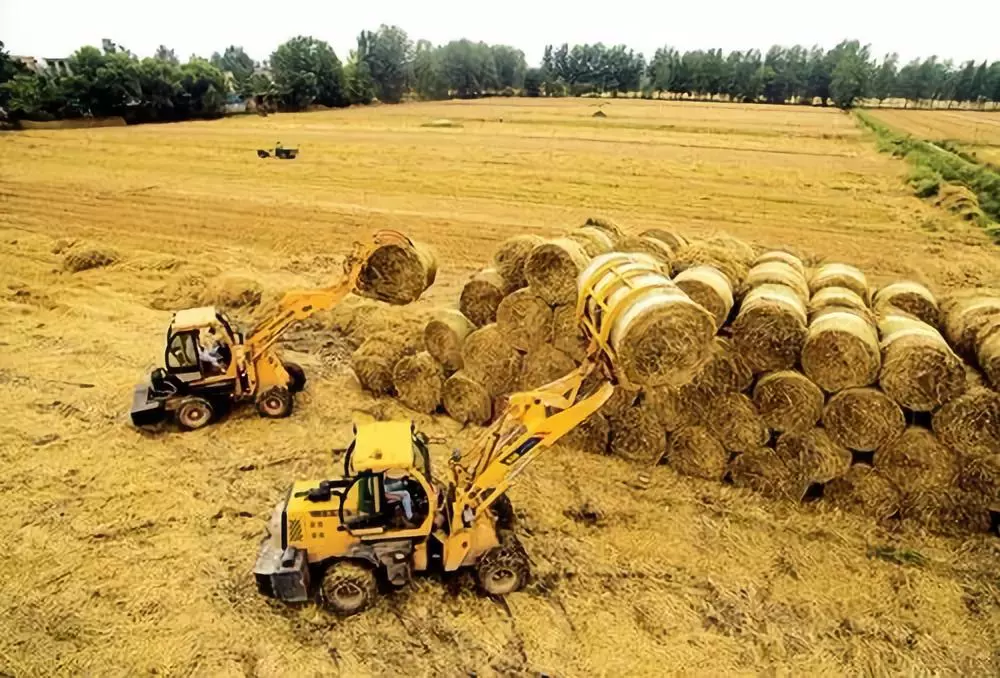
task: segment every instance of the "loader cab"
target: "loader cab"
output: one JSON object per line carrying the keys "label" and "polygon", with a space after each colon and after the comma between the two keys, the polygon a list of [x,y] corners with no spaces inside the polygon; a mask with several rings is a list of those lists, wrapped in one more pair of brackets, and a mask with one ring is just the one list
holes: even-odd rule
{"label": "loader cab", "polygon": [[[243,342],[242,334],[234,331],[232,322],[225,313],[212,307],[191,308],[176,312],[167,331],[164,362],[167,372],[189,380],[226,373],[232,360],[232,346]],[[219,366],[208,365],[201,358],[201,350],[209,349],[212,345],[218,345],[221,360]]]}

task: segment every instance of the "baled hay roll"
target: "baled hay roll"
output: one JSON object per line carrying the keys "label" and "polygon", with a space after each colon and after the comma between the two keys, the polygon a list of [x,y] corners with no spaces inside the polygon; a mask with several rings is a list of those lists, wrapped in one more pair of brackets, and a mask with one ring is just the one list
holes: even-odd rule
{"label": "baled hay roll", "polygon": [[679,395],[678,406],[685,421],[693,423],[704,423],[710,418],[710,406],[720,395],[743,392],[748,389],[753,379],[752,373],[730,341],[722,337],[716,337],[707,358],[698,368],[691,380],[678,388]]}
{"label": "baled hay roll", "polygon": [[950,401],[934,414],[932,421],[933,430],[943,443],[963,456],[975,457],[1000,454],[1000,393],[983,387],[977,387]]}
{"label": "baled hay roll", "polygon": [[461,293],[459,308],[462,314],[478,328],[496,321],[496,310],[508,291],[507,284],[497,271],[493,269],[484,269],[473,276],[470,281],[465,284]]}
{"label": "baled hay roll", "polygon": [[[436,259],[432,250],[421,243],[403,244],[393,243],[377,246],[361,266],[356,284],[357,291],[362,295],[392,304],[403,305],[417,300],[420,296],[435,280],[437,269]],[[351,265],[354,261],[349,257],[346,265]]]}
{"label": "baled hay roll", "polygon": [[963,393],[966,387],[966,377],[963,363],[952,351],[941,335],[932,327],[916,319],[899,315],[887,315],[879,321],[879,329],[882,335],[882,367],[879,376],[879,384],[886,393],[902,406],[915,411],[930,412]]}
{"label": "baled hay roll", "polygon": [[610,419],[620,418],[628,410],[634,407],[639,399],[641,391],[629,389],[619,385],[615,389],[610,397],[601,407],[599,411]]}
{"label": "baled hay roll", "polygon": [[1000,319],[1000,290],[985,289],[963,290],[941,301],[941,307],[944,313],[944,327],[948,340],[958,353],[971,359],[975,357],[976,341],[981,330],[990,324],[992,320]]}
{"label": "baled hay roll", "polygon": [[577,294],[577,278],[587,266],[589,258],[579,243],[567,238],[560,238],[542,244],[534,248],[529,255],[525,264],[525,276],[529,284],[539,296],[549,305],[575,303]]}
{"label": "baled hay roll", "polygon": [[458,310],[443,310],[428,322],[424,330],[424,342],[428,352],[440,363],[449,374],[462,368],[461,347],[466,337],[475,329],[473,324]]}
{"label": "baled hay roll", "polygon": [[728,318],[734,304],[733,290],[727,277],[711,266],[694,266],[679,273],[674,279],[674,283],[695,302],[707,310],[714,316],[716,328],[721,328]]}
{"label": "baled hay roll", "polygon": [[806,269],[804,264],[800,258],[788,252],[779,250],[764,252],[753,261],[753,266],[773,262],[780,262],[790,266],[804,279],[806,275]]}
{"label": "baled hay roll", "polygon": [[391,393],[393,389],[393,368],[407,350],[405,339],[393,332],[383,331],[370,335],[351,355],[351,366],[363,388],[377,395],[383,395]]}
{"label": "baled hay roll", "polygon": [[882,288],[875,293],[873,303],[875,310],[882,314],[889,314],[892,308],[898,309],[919,319],[935,328],[940,325],[940,313],[937,301],[933,294],[924,286],[911,281],[901,281]]}
{"label": "baled hay roll", "polygon": [[551,309],[541,297],[537,295],[530,286],[518,290],[508,295],[500,302],[496,312],[496,324],[500,332],[511,345],[522,351],[529,351],[542,344],[550,342],[552,335],[553,313]]}
{"label": "baled hay roll", "polygon": [[874,324],[876,320],[875,316],[867,306],[865,300],[855,292],[846,288],[836,287],[826,287],[816,292],[810,299],[808,308],[811,319],[823,313],[841,310],[847,310],[857,315],[870,323]]}
{"label": "baled hay roll", "polygon": [[834,395],[827,404],[823,413],[823,425],[834,441],[850,449],[862,452],[874,451],[890,442],[903,433],[906,423],[903,411],[890,397],[875,388],[851,388]]}
{"label": "baled hay roll", "polygon": [[503,278],[507,285],[515,289],[526,286],[527,282],[524,273],[524,266],[528,256],[533,249],[544,242],[543,237],[532,235],[519,235],[505,240],[496,250],[493,257],[493,265],[498,274]]}
{"label": "baled hay roll", "polygon": [[710,432],[729,450],[737,452],[745,452],[766,445],[770,437],[770,433],[765,425],[752,401],[743,393],[728,393],[717,397],[709,404],[706,425]]}
{"label": "baled hay roll", "polygon": [[797,363],[807,335],[807,320],[805,307],[801,299],[789,288],[779,285],[763,285],[748,291],[732,327],[734,345],[755,373],[789,369]]}
{"label": "baled hay roll", "polygon": [[449,377],[444,383],[442,393],[442,399],[445,410],[449,416],[460,423],[470,423],[478,425],[484,425],[489,421],[492,415],[492,399],[484,386],[470,377],[463,371],[458,371]]}
{"label": "baled hay roll", "polygon": [[956,455],[939,441],[937,437],[929,430],[918,426],[910,426],[905,429],[903,433],[877,450],[874,456],[874,466],[903,493],[904,497],[929,491],[935,488],[947,488],[954,483],[958,469]]}
{"label": "baled hay roll", "polygon": [[981,369],[995,389],[1000,389],[1000,316],[987,327],[980,331],[977,341],[977,357]]}
{"label": "baled hay roll", "polygon": [[483,385],[492,398],[512,392],[516,389],[521,369],[522,358],[516,349],[508,342],[495,324],[490,324],[471,333],[466,339],[462,349],[464,369],[468,376]]}
{"label": "baled hay roll", "polygon": [[667,445],[666,455],[669,464],[677,473],[709,480],[721,481],[726,474],[730,455],[723,446],[706,428],[699,426],[692,426],[679,429],[672,434]]}
{"label": "baled hay roll", "polygon": [[599,413],[594,413],[588,417],[565,435],[560,442],[568,447],[590,453],[603,455],[608,454],[608,448],[610,432],[610,426],[606,417]]}
{"label": "baled hay roll", "polygon": [[773,448],[762,447],[739,455],[729,463],[729,476],[735,486],[752,490],[774,498],[788,498],[796,500],[801,498],[800,483],[793,472]]}
{"label": "baled hay roll", "polygon": [[648,229],[640,233],[640,236],[645,237],[653,238],[665,244],[674,252],[688,244],[687,238],[677,233],[664,229],[654,228]]}
{"label": "baled hay roll", "polygon": [[865,464],[859,464],[851,467],[844,475],[829,482],[824,489],[824,498],[842,510],[882,520],[889,518],[900,512],[900,495],[891,482],[886,479],[879,471]]}
{"label": "baled hay roll", "polygon": [[753,400],[765,424],[771,429],[778,432],[803,432],[811,429],[819,422],[824,406],[824,395],[821,389],[806,377],[796,371],[786,370],[767,374],[759,379],[753,391]]}
{"label": "baled hay roll", "polygon": [[582,362],[586,356],[590,341],[585,334],[576,316],[576,307],[573,303],[554,307],[553,314],[552,345],[578,362]]}
{"label": "baled hay roll", "polygon": [[716,232],[702,241],[711,246],[727,253],[729,257],[736,260],[749,267],[756,257],[756,253],[753,247],[744,241],[725,232]]}
{"label": "baled hay roll", "polygon": [[849,312],[829,311],[820,315],[810,324],[801,355],[801,362],[804,373],[826,392],[834,393],[847,388],[867,386],[878,378],[881,361],[878,338],[875,328],[863,319]]}
{"label": "baled hay roll", "polygon": [[702,241],[692,241],[675,252],[673,267],[675,274],[679,273],[696,266],[709,266],[721,272],[727,279],[735,294],[739,295],[744,289],[749,269],[748,264],[739,258],[740,252],[735,253],[724,245],[713,244]]}
{"label": "baled hay roll", "polygon": [[618,224],[608,218],[600,217],[589,217],[585,222],[583,227],[592,227],[600,230],[606,233],[616,242],[624,236],[624,231]]}
{"label": "baled hay roll", "polygon": [[570,232],[566,237],[580,244],[583,248],[588,257],[592,257],[608,252],[615,248],[615,241],[607,232],[593,227],[583,227]]}
{"label": "baled hay roll", "polygon": [[978,504],[995,511],[1000,511],[1000,454],[969,459],[961,470],[959,476],[958,486],[973,497],[973,503]]}
{"label": "baled hay roll", "polygon": [[567,355],[549,344],[542,344],[528,352],[524,358],[520,382],[520,389],[525,391],[536,389],[564,376],[576,368],[576,363]]}
{"label": "baled hay roll", "polygon": [[669,433],[688,425],[692,425],[697,423],[696,419],[692,418],[688,410],[681,401],[680,388],[672,386],[662,386],[645,390],[647,405],[652,408],[665,431]]}
{"label": "baled hay roll", "polygon": [[655,238],[644,236],[628,236],[619,241],[615,249],[621,252],[643,253],[648,255],[660,262],[666,267],[668,271],[674,257],[674,252],[667,244]]}
{"label": "baled hay roll", "polygon": [[802,433],[785,433],[780,436],[775,449],[778,454],[795,474],[800,483],[797,499],[801,499],[810,485],[814,483],[826,483],[846,473],[852,462],[852,456],[849,450],[833,441],[824,429],[818,427]]}
{"label": "baled hay roll", "polygon": [[747,279],[747,285],[752,288],[765,284],[783,285],[793,289],[804,303],[809,301],[810,293],[805,277],[792,265],[784,262],[776,261],[755,264],[750,270]]}
{"label": "baled hay roll", "polygon": [[427,352],[421,352],[414,355],[401,358],[396,364],[393,370],[393,383],[400,401],[410,409],[427,414],[433,413],[441,403],[444,376],[441,365]]}
{"label": "baled hay roll", "polygon": [[638,405],[625,410],[621,415],[609,418],[611,429],[610,452],[614,455],[632,461],[651,463],[661,458],[664,453],[666,442],[666,436],[654,412],[648,406]]}
{"label": "baled hay roll", "polygon": [[857,268],[849,265],[837,263],[831,263],[818,267],[809,281],[809,288],[811,294],[828,287],[843,287],[853,291],[866,301],[866,305],[870,303],[870,290],[864,273]]}

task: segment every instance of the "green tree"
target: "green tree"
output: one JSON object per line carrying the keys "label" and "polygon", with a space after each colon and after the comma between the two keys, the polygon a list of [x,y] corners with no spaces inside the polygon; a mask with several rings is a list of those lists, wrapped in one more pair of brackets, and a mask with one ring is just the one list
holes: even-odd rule
{"label": "green tree", "polygon": [[523,95],[529,97],[539,97],[545,84],[545,73],[543,69],[537,68],[529,68],[525,74],[523,84]]}
{"label": "green tree", "polygon": [[419,40],[415,48],[413,65],[414,77],[414,90],[420,99],[431,100],[447,99],[448,95],[448,85],[443,72],[441,60],[441,50],[425,40]]}
{"label": "green tree", "polygon": [[181,66],[179,70],[180,91],[175,99],[175,108],[182,118],[193,117],[210,117],[221,114],[226,98],[226,85],[224,73],[207,60],[196,58]]}
{"label": "green tree", "polygon": [[256,69],[256,64],[241,46],[230,45],[222,54],[217,52],[213,53],[210,59],[210,63],[224,73],[231,73],[233,89],[243,96],[253,96],[253,89],[251,79]]}
{"label": "green tree", "polygon": [[141,95],[141,106],[138,116],[140,120],[145,121],[171,120],[176,118],[175,104],[179,99],[182,92],[180,67],[169,61],[153,57],[142,60],[139,65],[139,79]]}
{"label": "green tree", "polygon": [[366,105],[371,103],[376,98],[376,87],[371,75],[368,64],[358,56],[358,52],[352,51],[347,63],[344,68],[344,75],[347,89],[347,93],[350,103]]}
{"label": "green tree", "polygon": [[414,54],[414,47],[406,32],[396,26],[389,26],[382,24],[377,32],[363,31],[357,39],[357,58],[365,64],[366,69],[372,81],[377,98],[384,103],[399,103],[405,94],[411,78],[411,71]]}
{"label": "green tree", "polygon": [[154,59],[160,60],[176,66],[180,63],[175,51],[166,47],[167,46],[161,44],[157,49],[154,55]]}
{"label": "green tree", "polygon": [[325,42],[312,37],[298,36],[279,46],[270,59],[271,68],[282,104],[288,108],[301,109],[315,102],[327,106],[344,106],[348,103],[342,65],[332,48]]}
{"label": "green tree", "polygon": [[983,61],[976,70],[970,86],[971,101],[981,104],[990,98],[988,70],[986,61]]}
{"label": "green tree", "polygon": [[69,69],[72,75],[58,79],[57,84],[63,91],[67,100],[65,110],[68,115],[125,116],[129,108],[141,104],[141,87],[138,61],[126,51],[107,49],[103,52],[93,47],[83,47],[69,58]]}
{"label": "green tree", "polygon": [[519,89],[524,86],[525,77],[527,70],[527,65],[524,54],[521,50],[505,45],[492,45],[491,49],[493,60],[496,67],[499,88]]}
{"label": "green tree", "polygon": [[888,99],[894,92],[896,85],[898,61],[898,54],[892,53],[885,56],[875,73],[872,84],[872,95],[878,100],[880,107],[884,100]]}
{"label": "green tree", "polygon": [[842,109],[851,109],[857,101],[868,94],[870,87],[872,67],[868,46],[863,47],[856,41],[847,41],[836,47],[837,59],[832,75],[830,87],[830,95],[835,105]]}

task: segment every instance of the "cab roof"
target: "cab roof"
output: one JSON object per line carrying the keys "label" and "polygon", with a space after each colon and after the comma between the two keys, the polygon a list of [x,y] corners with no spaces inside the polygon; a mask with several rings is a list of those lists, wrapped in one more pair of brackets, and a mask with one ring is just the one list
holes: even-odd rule
{"label": "cab roof", "polygon": [[390,469],[408,469],[414,466],[414,456],[412,434],[412,423],[408,420],[374,422],[357,425],[354,449],[351,456],[352,474],[365,471],[380,472]]}
{"label": "cab roof", "polygon": [[206,306],[176,311],[173,317],[172,325],[175,330],[181,330],[198,328],[210,325],[217,324],[217,312],[215,306]]}

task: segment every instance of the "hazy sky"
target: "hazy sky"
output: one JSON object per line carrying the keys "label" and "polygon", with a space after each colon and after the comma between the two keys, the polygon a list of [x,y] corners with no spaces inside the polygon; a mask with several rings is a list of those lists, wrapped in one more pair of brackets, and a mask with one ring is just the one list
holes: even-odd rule
{"label": "hazy sky", "polygon": [[610,0],[590,0],[589,8],[578,0],[509,0],[487,3],[464,0],[394,0],[370,1],[240,0],[171,0],[153,3],[91,0],[0,0],[0,39],[11,53],[47,57],[65,56],[83,44],[99,45],[106,36],[141,56],[151,55],[160,43],[174,48],[182,60],[193,52],[206,57],[230,44],[242,45],[255,60],[266,58],[280,42],[303,33],[331,42],[340,57],[345,59],[359,31],[387,23],[401,25],[413,39],[424,38],[438,44],[459,38],[511,44],[523,50],[531,64],[539,62],[545,43],[582,42],[624,43],[649,55],[663,43],[683,49],[720,47],[725,50],[769,47],[773,44],[818,44],[828,47],[849,36],[871,44],[876,55],[897,50],[904,59],[935,54],[956,60],[1000,60],[1000,0],[954,0],[946,4],[924,0],[849,0],[814,2],[807,0]]}

